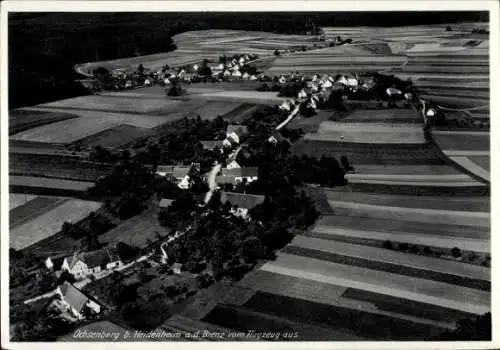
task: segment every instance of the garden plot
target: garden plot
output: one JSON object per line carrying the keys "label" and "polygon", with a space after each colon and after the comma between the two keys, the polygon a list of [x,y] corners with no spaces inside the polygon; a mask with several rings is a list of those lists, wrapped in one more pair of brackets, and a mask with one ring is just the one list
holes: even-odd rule
{"label": "garden plot", "polygon": [[69,222],[73,223],[81,220],[100,207],[102,203],[73,199],[71,199],[51,210],[25,223],[10,230],[10,247],[16,249],[23,249],[41,240],[54,235],[60,231],[64,222]]}
{"label": "garden plot", "polygon": [[294,247],[303,248],[307,250],[316,251],[327,253],[338,258],[331,261],[346,264],[350,264],[346,257],[350,257],[354,259],[358,259],[357,263],[353,261],[356,266],[379,270],[384,270],[384,266],[377,267],[377,263],[391,265],[390,272],[401,274],[407,274],[402,271],[398,271],[398,267],[413,269],[409,274],[426,279],[434,279],[437,281],[455,284],[451,276],[462,277],[469,280],[484,281],[490,281],[491,277],[489,268],[459,262],[400,252],[387,249],[359,245],[315,238],[298,235],[294,237],[293,241],[285,248],[285,252],[299,255],[303,255],[299,249],[296,254],[291,248]]}
{"label": "garden plot", "polygon": [[413,127],[409,125],[394,125],[369,123],[337,123],[328,121],[320,124],[317,133],[304,135],[304,139],[308,140],[337,142],[354,143],[379,144],[424,144],[426,141],[421,127],[417,126]]}
{"label": "garden plot", "polygon": [[490,213],[486,212],[464,211],[443,210],[418,208],[410,208],[390,206],[375,205],[352,202],[347,202],[335,200],[327,200],[336,215],[355,216],[386,219],[387,220],[394,220],[415,221],[429,223],[454,224],[465,226],[483,227],[488,228],[490,225]]}
{"label": "garden plot", "polygon": [[[451,249],[455,247],[465,251],[471,251],[481,253],[490,253],[490,243],[489,239],[481,239],[458,237],[454,237],[450,232],[449,236],[443,235],[439,235],[438,231],[429,230],[430,234],[418,233],[406,233],[412,231],[399,231],[383,232],[383,228],[379,231],[370,231],[346,228],[337,228],[330,225],[316,225],[310,235],[314,237],[325,239],[340,240],[354,243],[366,240],[370,240],[383,242],[388,240],[392,242],[403,243],[447,249]],[[360,217],[349,217],[352,227],[359,221]],[[396,220],[388,222],[386,219],[380,221],[386,222],[389,226],[393,226],[396,222]],[[406,221],[402,221],[398,226],[403,227],[408,226]],[[346,218],[340,219],[345,220]]]}
{"label": "garden plot", "polygon": [[490,311],[490,293],[483,291],[457,286],[452,287],[448,284],[368,269],[339,264],[282,253],[280,253],[276,261],[269,262],[262,266],[261,270],[287,275],[324,283],[371,291],[378,293],[431,304],[480,315]]}
{"label": "garden plot", "polygon": [[15,193],[9,193],[9,209],[10,211],[16,208],[21,206],[37,197],[36,195],[25,194]]}
{"label": "garden plot", "polygon": [[489,151],[490,147],[490,132],[472,131],[436,131],[438,130],[432,132],[433,136],[440,148],[446,151],[448,150],[483,151]]}

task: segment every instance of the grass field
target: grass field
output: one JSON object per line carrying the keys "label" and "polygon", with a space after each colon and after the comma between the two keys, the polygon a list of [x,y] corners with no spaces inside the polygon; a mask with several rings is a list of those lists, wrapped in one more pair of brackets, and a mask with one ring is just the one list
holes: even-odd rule
{"label": "grass field", "polygon": [[422,117],[414,111],[410,109],[382,110],[367,110],[357,109],[341,120],[344,123],[374,123],[405,124],[416,124],[422,122]]}
{"label": "grass field", "polygon": [[86,217],[89,213],[98,209],[102,203],[72,199],[65,202],[51,210],[36,217],[10,230],[10,247],[17,249],[23,249],[43,239],[51,236],[59,232],[64,222],[76,222]]}
{"label": "grass field", "polygon": [[276,92],[265,92],[237,90],[231,91],[217,91],[201,93],[196,95],[196,98],[207,100],[224,101],[236,102],[245,103],[268,104],[277,104],[282,102],[288,98],[278,97]]}

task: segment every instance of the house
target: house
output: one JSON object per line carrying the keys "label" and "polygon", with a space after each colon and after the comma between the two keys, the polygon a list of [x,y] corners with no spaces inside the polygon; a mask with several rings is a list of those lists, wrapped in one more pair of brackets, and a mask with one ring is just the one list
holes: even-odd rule
{"label": "house", "polygon": [[101,306],[87,296],[74,286],[66,281],[62,285],[57,287],[55,291],[56,295],[58,295],[60,299],[60,305],[68,312],[73,316],[81,320],[85,318],[85,314],[87,310],[97,314],[101,312]]}
{"label": "house", "polygon": [[398,96],[402,94],[403,93],[399,90],[395,88],[390,87],[392,88],[387,88],[386,91],[387,95],[390,96]]}
{"label": "house", "polygon": [[164,176],[171,175],[175,166],[171,165],[158,165],[156,170],[156,174],[162,176]]}
{"label": "house", "polygon": [[436,113],[435,109],[431,108],[429,108],[426,113],[426,115],[425,113],[426,117],[433,117],[437,114]]}
{"label": "house", "polygon": [[234,177],[234,183],[237,183],[245,181],[248,183],[258,180],[258,167],[244,167],[230,168],[226,167],[226,168],[221,169],[221,176],[230,177]]}
{"label": "house", "polygon": [[199,67],[198,64],[194,64],[196,65],[193,65],[193,69],[194,71],[198,71]]}
{"label": "house", "polygon": [[151,83],[150,79],[146,78],[144,81],[144,85],[146,85],[146,86],[151,84]]}
{"label": "house", "polygon": [[234,70],[236,71],[233,71],[232,76],[235,77],[240,78],[242,77],[242,73],[238,70]]}
{"label": "house", "polygon": [[326,80],[326,81],[322,83],[322,88],[324,89],[331,88],[333,85],[331,81],[330,80]]}
{"label": "house", "polygon": [[176,274],[181,274],[182,272],[183,264],[179,263],[174,263],[172,266],[172,271]]}
{"label": "house", "polygon": [[238,62],[235,58],[231,61],[232,65],[237,65]]}
{"label": "house", "polygon": [[61,266],[61,270],[67,271],[73,275],[77,279],[85,277],[92,274],[98,273],[104,270],[109,270],[123,265],[122,261],[116,254],[115,250],[105,249],[93,251],[79,254],[75,253],[70,259],[66,258]]}
{"label": "house", "polygon": [[257,76],[253,75],[252,74],[249,78],[249,80],[250,80],[254,81],[258,79]]}
{"label": "house", "polygon": [[313,82],[313,83],[310,84],[311,91],[314,92],[318,92],[319,90],[319,86],[318,84]]}
{"label": "house", "polygon": [[225,68],[223,63],[219,63],[221,64],[217,65],[215,69],[218,70],[222,71]]}
{"label": "house", "polygon": [[319,81],[319,76],[316,74],[315,74],[312,79],[312,82],[316,82]]}
{"label": "house", "polygon": [[287,79],[283,76],[282,75],[279,79],[279,83],[281,84],[285,84],[287,81]]}
{"label": "house", "polygon": [[357,79],[353,77],[349,77],[348,79],[347,77],[347,83],[346,85],[351,87],[355,87],[358,86],[358,81]]}
{"label": "house", "polygon": [[343,75],[339,77],[336,81],[336,83],[344,85],[347,85],[348,83],[348,81],[345,76],[344,77]]}
{"label": "house", "polygon": [[203,149],[210,150],[212,150],[219,149],[222,154],[224,146],[224,141],[220,140],[206,140],[204,141],[200,141],[203,147]]}
{"label": "house", "polygon": [[169,78],[165,78],[164,81],[165,84],[167,85],[171,84],[171,82]]}
{"label": "house", "polygon": [[[61,254],[50,257],[47,258],[44,263],[47,269],[54,271],[61,271],[65,260],[71,257],[72,255],[73,254],[69,254],[65,253],[66,254]],[[67,266],[68,265],[67,261],[65,266]]]}
{"label": "house", "polygon": [[239,144],[242,140],[248,133],[248,130],[246,126],[242,125],[237,125],[231,124],[227,126],[226,134],[226,138],[233,142],[237,144]]}
{"label": "house", "polygon": [[406,100],[411,100],[413,98],[413,94],[410,92],[406,93],[405,92],[404,96]]}
{"label": "house", "polygon": [[298,98],[301,99],[303,99],[307,97],[307,94],[305,90],[303,88],[298,94]]}
{"label": "house", "polygon": [[278,143],[288,142],[288,140],[282,136],[279,132],[275,132],[268,138],[268,142],[272,143],[275,145],[280,144]]}
{"label": "house", "polygon": [[243,65],[245,62],[245,58],[244,57],[240,57],[238,61],[239,63],[239,64]]}
{"label": "house", "polygon": [[172,175],[177,181],[178,188],[185,189],[189,188],[189,178],[188,174],[191,168],[191,166],[174,166],[172,173]]}
{"label": "house", "polygon": [[132,82],[131,80],[127,80],[125,84],[125,88],[132,88]]}
{"label": "house", "polygon": [[216,178],[216,182],[219,186],[220,185],[232,184],[233,186],[238,184],[235,177],[234,176],[226,175],[218,175]]}
{"label": "house", "polygon": [[293,101],[289,100],[288,101],[284,101],[279,107],[280,110],[285,111],[290,111],[293,107],[294,109],[294,105]]}
{"label": "house", "polygon": [[248,211],[253,208],[260,204],[264,203],[265,196],[259,195],[246,194],[231,192],[221,192],[221,203],[227,203],[231,204],[231,213],[236,216],[244,218],[248,218]]}
{"label": "house", "polygon": [[242,76],[242,79],[248,80],[250,76],[246,71]]}
{"label": "house", "polygon": [[228,70],[226,70],[223,72],[223,76],[226,77],[230,77],[231,76],[231,72]]}
{"label": "house", "polygon": [[162,209],[166,209],[166,208],[170,207],[170,205],[175,201],[171,199],[162,198],[159,203],[159,207]]}

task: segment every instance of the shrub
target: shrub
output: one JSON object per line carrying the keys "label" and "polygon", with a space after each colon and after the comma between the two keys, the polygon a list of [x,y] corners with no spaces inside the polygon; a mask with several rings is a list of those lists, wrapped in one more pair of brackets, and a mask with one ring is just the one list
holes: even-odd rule
{"label": "shrub", "polygon": [[406,243],[399,243],[398,248],[399,246],[399,249],[403,251],[407,251],[409,247],[410,246]]}
{"label": "shrub", "polygon": [[428,255],[432,255],[433,252],[432,251],[429,247],[425,246],[427,247],[424,247],[423,252]]}
{"label": "shrub", "polygon": [[384,240],[382,247],[386,249],[393,249],[394,247],[391,241],[390,240],[386,240],[385,242]]}
{"label": "shrub", "polygon": [[459,248],[455,247],[451,250],[451,253],[454,258],[458,258],[462,255],[462,251]]}

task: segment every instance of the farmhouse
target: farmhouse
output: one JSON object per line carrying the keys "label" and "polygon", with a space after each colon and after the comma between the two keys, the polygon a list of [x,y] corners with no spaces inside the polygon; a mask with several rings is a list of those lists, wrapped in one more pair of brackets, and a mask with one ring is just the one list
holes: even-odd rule
{"label": "farmhouse", "polygon": [[232,207],[230,212],[234,215],[247,219],[249,217],[248,212],[251,209],[264,202],[266,196],[258,195],[246,194],[231,192],[221,192],[221,203],[230,203]]}
{"label": "farmhouse", "polygon": [[403,93],[399,90],[395,88],[387,88],[386,90],[386,94],[389,96],[397,96],[402,94]]}
{"label": "farmhouse", "polygon": [[175,201],[171,199],[162,198],[159,203],[159,207],[162,209],[166,209],[166,208],[170,207],[170,205]]}
{"label": "farmhouse", "polygon": [[175,166],[171,165],[158,165],[156,170],[156,174],[162,176],[164,176],[171,175]]}
{"label": "farmhouse", "polygon": [[287,82],[287,78],[286,80],[285,76],[281,76],[279,79],[279,83],[281,84],[285,84]]}
{"label": "farmhouse", "polygon": [[289,100],[288,101],[284,101],[279,107],[280,110],[285,111],[290,111],[294,106],[294,105],[293,101]]}
{"label": "farmhouse", "polygon": [[307,94],[305,90],[303,88],[298,94],[298,98],[301,99],[303,99],[307,97]]}
{"label": "farmhouse", "polygon": [[221,171],[221,175],[225,177],[230,177],[234,178],[234,183],[242,182],[245,181],[249,183],[254,181],[258,179],[258,167],[239,167],[237,168],[223,168]]}
{"label": "farmhouse", "polygon": [[69,312],[73,316],[81,320],[85,318],[86,310],[96,314],[100,313],[101,309],[101,306],[92,300],[71,284],[66,281],[62,285],[57,287],[55,291],[59,297],[59,301],[58,306],[64,311]]}
{"label": "farmhouse", "polygon": [[242,76],[242,79],[248,80],[250,76],[246,71]]}
{"label": "farmhouse", "polygon": [[94,251],[80,254],[75,253],[70,259],[66,259],[61,266],[61,269],[69,272],[76,278],[83,278],[89,275],[100,272],[104,270],[109,270],[123,265],[121,259],[117,256],[116,252],[108,249],[102,249]]}
{"label": "farmhouse", "polygon": [[238,125],[230,124],[227,128],[226,133],[226,137],[232,142],[239,144],[244,137],[248,134],[248,130],[246,126],[242,125]]}
{"label": "farmhouse", "polygon": [[280,143],[287,142],[288,142],[288,140],[282,136],[279,132],[276,132],[268,138],[268,142],[272,143],[276,145]]}
{"label": "farmhouse", "polygon": [[203,149],[209,150],[213,150],[218,149],[222,154],[224,146],[224,142],[221,140],[206,140],[204,141],[200,141],[203,147]]}
{"label": "farmhouse", "polygon": [[233,77],[241,78],[242,77],[242,73],[238,70],[235,70],[232,74]]}

